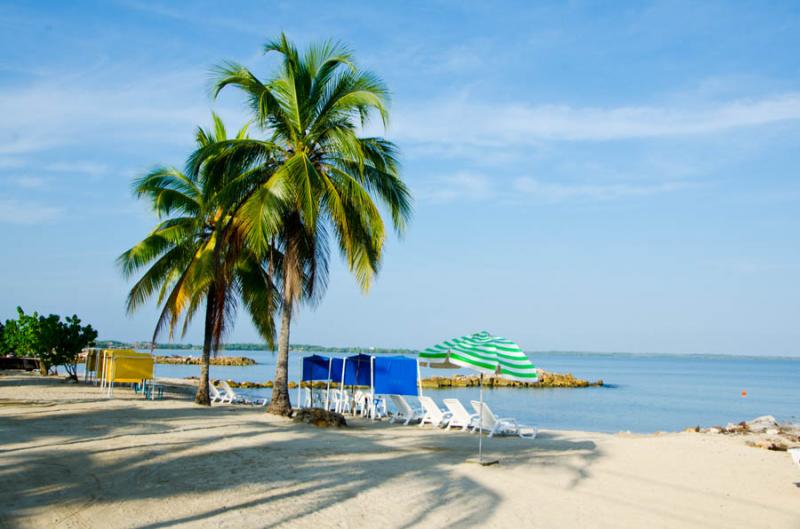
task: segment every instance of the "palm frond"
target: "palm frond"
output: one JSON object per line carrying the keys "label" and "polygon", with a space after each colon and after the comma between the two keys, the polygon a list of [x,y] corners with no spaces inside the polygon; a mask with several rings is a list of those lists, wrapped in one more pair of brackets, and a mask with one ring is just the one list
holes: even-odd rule
{"label": "palm frond", "polygon": [[280,294],[269,273],[254,255],[247,259],[243,259],[236,267],[236,278],[242,301],[248,312],[255,327],[271,349],[275,346],[275,331],[274,316],[280,304]]}

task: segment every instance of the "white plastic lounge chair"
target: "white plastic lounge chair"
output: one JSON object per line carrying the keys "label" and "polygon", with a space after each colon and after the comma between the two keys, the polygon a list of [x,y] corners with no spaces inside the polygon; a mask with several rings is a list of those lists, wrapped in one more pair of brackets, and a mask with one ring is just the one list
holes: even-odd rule
{"label": "white plastic lounge chair", "polygon": [[396,410],[395,414],[390,421],[391,423],[404,421],[403,425],[407,425],[412,421],[420,420],[424,414],[423,414],[421,410],[417,410],[411,407],[404,397],[400,395],[390,395],[390,398],[394,405]]}
{"label": "white plastic lounge chair", "polygon": [[372,418],[381,418],[387,415],[387,405],[385,397],[378,395],[374,395],[368,394],[369,410],[369,416]]}
{"label": "white plastic lounge chair", "polygon": [[236,404],[246,404],[262,406],[266,405],[266,399],[260,399],[256,401],[252,401],[248,399],[241,395],[237,394],[231,386],[225,380],[221,380],[220,385],[228,398],[228,402]]}
{"label": "white plastic lounge chair", "polygon": [[224,404],[232,401],[228,394],[220,392],[213,382],[209,381],[209,389],[210,401],[212,404],[217,403]]}
{"label": "white plastic lounge chair", "polygon": [[303,387],[301,390],[300,401],[297,405],[301,408],[324,408],[324,398],[321,398],[320,392],[314,392],[313,388]]}
{"label": "white plastic lounge chair", "polygon": [[353,400],[353,413],[363,417],[375,419],[386,415],[386,402],[384,398],[380,396],[376,396],[366,391],[356,390]]}
{"label": "white plastic lounge chair", "polygon": [[440,409],[439,407],[431,397],[423,396],[419,396],[418,398],[424,410],[424,415],[420,423],[421,427],[426,424],[431,424],[437,427],[443,427],[447,425],[452,414],[450,411],[446,412]]}
{"label": "white plastic lounge chair", "polygon": [[349,395],[346,390],[336,389],[331,390],[331,396],[333,404],[333,410],[338,413],[347,413],[351,412],[352,408],[351,400]]}
{"label": "white plastic lounge chair", "polygon": [[324,393],[320,390],[314,392],[311,388],[312,406],[314,407],[321,408],[325,408],[325,397]]}
{"label": "white plastic lounge chair", "polygon": [[357,390],[353,399],[353,413],[368,418],[379,418],[386,415],[386,403],[384,398],[380,396],[375,396],[369,392]]}
{"label": "white plastic lounge chair", "polygon": [[793,461],[799,466],[800,466],[800,448],[790,448],[792,449],[788,449],[788,451]]}
{"label": "white plastic lounge chair", "polygon": [[521,425],[513,418],[497,418],[485,402],[481,408],[481,402],[475,401],[471,401],[471,405],[479,416],[478,420],[473,431],[484,430],[488,431],[491,439],[495,434],[504,435],[517,435],[522,438],[534,439],[537,433],[536,429],[530,426]]}
{"label": "white plastic lounge chair", "polygon": [[350,404],[348,395],[346,390],[338,389],[331,390],[331,395],[333,411],[335,411],[338,413],[344,413],[350,410]]}
{"label": "white plastic lounge chair", "polygon": [[340,397],[340,390],[331,388],[328,392],[326,399],[328,406],[329,411],[337,411],[338,409]]}
{"label": "white plastic lounge chair", "polygon": [[228,397],[228,402],[235,403],[242,403],[246,402],[246,399],[236,393],[226,380],[220,380],[219,384],[222,392]]}
{"label": "white plastic lounge chair", "polygon": [[309,408],[314,407],[314,401],[313,394],[311,388],[305,387],[302,390],[302,399],[301,407],[305,408]]}
{"label": "white plastic lounge chair", "polygon": [[356,390],[353,401],[353,413],[358,415],[365,416],[369,414],[370,408],[370,404],[369,394],[361,390]]}
{"label": "white plastic lounge chair", "polygon": [[443,401],[448,410],[452,414],[446,429],[449,430],[452,428],[460,428],[465,431],[474,426],[478,417],[477,413],[470,414],[458,399],[444,399]]}

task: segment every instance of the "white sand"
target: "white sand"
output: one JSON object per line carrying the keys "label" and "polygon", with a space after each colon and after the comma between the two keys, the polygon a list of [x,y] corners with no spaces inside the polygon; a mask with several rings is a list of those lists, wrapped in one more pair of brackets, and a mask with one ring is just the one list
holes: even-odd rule
{"label": "white sand", "polygon": [[534,442],[515,438],[488,440],[489,453],[500,458],[501,464],[485,468],[465,461],[477,450],[476,435],[356,421],[346,430],[324,430],[265,415],[261,410],[238,406],[201,408],[182,398],[150,402],[121,389],[116,400],[107,400],[95,389],[37,377],[1,376],[0,385],[0,528],[181,528],[330,527],[353,528],[467,527],[628,528],[800,528],[800,471],[786,454],[747,447],[743,437],[687,433],[638,436],[544,430]]}

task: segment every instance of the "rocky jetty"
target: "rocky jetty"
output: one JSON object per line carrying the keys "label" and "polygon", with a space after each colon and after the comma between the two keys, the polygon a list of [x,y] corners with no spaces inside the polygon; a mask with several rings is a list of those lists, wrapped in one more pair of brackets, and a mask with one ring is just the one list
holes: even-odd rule
{"label": "rocky jetty", "polygon": [[[187,355],[156,355],[155,360],[156,364],[193,365],[200,365],[201,361],[200,357]],[[253,358],[245,357],[218,356],[210,358],[210,364],[217,366],[247,366],[256,365],[257,363]],[[86,359],[85,352],[78,356],[78,363],[85,363]]]}
{"label": "rocky jetty", "polygon": [[[247,366],[256,365],[256,360],[246,357],[241,357],[219,356],[210,359],[210,364],[217,366]],[[173,364],[196,365],[200,365],[201,362],[200,357],[194,356],[171,355],[165,356],[156,356],[156,364]]]}
{"label": "rocky jetty", "polygon": [[311,424],[318,427],[334,427],[339,428],[347,426],[345,418],[342,414],[337,413],[318,408],[306,408],[295,411],[292,420],[296,423],[300,423]]}
{"label": "rocky jetty", "polygon": [[[254,389],[265,388],[273,388],[273,381],[270,380],[263,382],[244,381],[240,382],[231,380],[227,380],[229,385],[234,388]],[[302,387],[310,387],[314,389],[327,389],[327,382],[316,381],[312,383],[306,382],[302,382]],[[297,382],[291,381],[287,384],[289,389],[297,389]],[[332,384],[331,388],[337,388],[339,384]],[[215,379],[214,384],[219,383]],[[189,377],[193,379],[197,377]]]}
{"label": "rocky jetty", "polygon": [[743,421],[739,423],[729,423],[725,426],[716,426],[705,428],[697,426],[685,429],[686,431],[706,434],[748,436],[746,443],[750,446],[776,451],[785,451],[791,448],[800,447],[800,425],[790,424],[781,424],[773,416],[761,416],[749,421]]}
{"label": "rocky jetty", "polygon": [[[570,373],[555,373],[540,371],[538,381],[533,383],[513,381],[499,377],[485,376],[483,380],[484,387],[498,388],[502,387],[515,388],[576,388],[598,386],[603,386],[603,380],[593,382],[577,378]],[[434,377],[422,379],[422,387],[428,389],[462,387],[479,387],[480,379],[479,375],[455,375],[448,377]]]}
{"label": "rocky jetty", "polygon": [[[229,385],[234,388],[254,389],[263,388],[273,388],[273,381],[257,382],[247,381],[239,382],[231,380],[228,380]],[[296,387],[295,383],[290,383],[289,388]]]}
{"label": "rocky jetty", "polygon": [[[577,378],[570,373],[555,373],[540,371],[539,381],[532,383],[513,381],[498,377],[484,376],[484,387],[499,388],[578,388],[604,386],[603,380],[598,380],[593,382]],[[422,379],[422,389],[441,389],[465,387],[479,387],[480,378],[476,375],[456,375],[448,377],[432,377]],[[227,380],[231,387],[248,389],[273,388],[273,381],[258,382],[248,381],[239,382]],[[327,382],[319,381],[314,383],[303,382],[301,386],[316,389],[323,389],[327,388]],[[291,380],[288,385],[289,389],[297,389],[297,382]],[[333,384],[333,388],[339,384]]]}

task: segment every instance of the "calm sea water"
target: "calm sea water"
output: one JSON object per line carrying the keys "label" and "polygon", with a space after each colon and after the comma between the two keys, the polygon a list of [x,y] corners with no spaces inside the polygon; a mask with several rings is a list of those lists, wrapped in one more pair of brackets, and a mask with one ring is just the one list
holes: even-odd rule
{"label": "calm sea water", "polygon": [[[603,379],[607,387],[570,389],[485,389],[485,400],[500,416],[515,416],[519,421],[543,428],[614,432],[621,431],[644,432],[680,430],[693,425],[709,426],[741,421],[768,414],[785,421],[800,422],[800,359],[739,357],[574,353],[530,353],[534,365],[548,371],[567,372],[589,380]],[[259,364],[247,367],[211,366],[211,377],[247,381],[265,381],[273,378],[276,356],[269,351],[230,352],[254,358]],[[447,390],[425,390],[425,394],[431,396],[440,403],[442,398],[457,397],[467,406],[470,399],[478,399],[477,387]],[[199,366],[158,365],[157,376],[184,377],[199,374]],[[290,359],[290,381],[299,379],[302,355],[293,353]],[[248,391],[251,396],[269,397],[270,389]],[[197,351],[159,351],[159,354],[198,354]],[[436,370],[435,375],[452,374],[460,372]],[[422,377],[431,375],[431,370],[423,368]]]}

